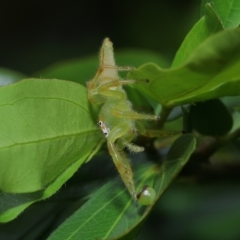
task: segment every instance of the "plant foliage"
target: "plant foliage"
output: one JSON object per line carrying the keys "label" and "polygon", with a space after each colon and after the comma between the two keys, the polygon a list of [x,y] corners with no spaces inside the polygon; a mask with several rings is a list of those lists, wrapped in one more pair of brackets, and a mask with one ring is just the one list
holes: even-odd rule
{"label": "plant foliage", "polygon": [[[179,120],[186,133],[174,141],[170,139],[170,150],[163,162],[141,163],[134,167],[137,185],[142,186],[146,181],[157,191],[157,198],[153,205],[144,207],[134,203],[118,177],[99,183],[101,177],[89,179],[82,169],[85,163],[92,159],[97,153],[104,141],[97,125],[98,108],[92,107],[87,98],[85,83],[94,76],[97,63],[97,55],[83,59],[63,62],[49,67],[34,74],[43,78],[28,78],[17,72],[0,68],[0,110],[0,222],[5,223],[13,220],[31,205],[36,202],[43,204],[46,198],[48,203],[75,199],[68,214],[61,216],[69,216],[66,221],[60,220],[48,238],[49,240],[74,239],[135,239],[145,219],[169,185],[191,157],[190,162],[208,162],[212,155],[227,144],[236,142],[240,135],[239,121],[240,97],[240,31],[238,27],[240,22],[240,2],[236,0],[223,1],[219,0],[208,1],[202,0],[201,17],[192,28],[177,51],[170,67],[166,69],[167,63],[163,57],[153,52],[130,50],[116,53],[116,58],[119,65],[128,65],[137,67],[126,75],[129,79],[148,80],[147,83],[139,84],[125,88],[135,107],[142,111],[148,111],[153,108],[155,112],[160,112],[161,119],[155,128],[167,128],[172,125],[175,130],[179,130]],[[73,194],[63,196],[67,188],[79,183],[83,188],[88,188],[84,196],[79,196],[75,186]],[[168,145],[165,141],[159,138],[155,144],[157,148]],[[202,148],[203,138],[212,140]],[[72,177],[79,170],[80,176],[77,181]],[[196,152],[196,135],[201,145]],[[152,144],[152,141],[144,139],[146,145]],[[235,96],[234,101],[229,100],[228,96]],[[182,114],[177,111],[178,107],[182,107]],[[171,114],[175,120],[169,123]],[[50,226],[57,219],[53,219],[49,222]],[[22,237],[20,230],[17,237]],[[51,211],[57,207],[53,204]],[[46,227],[42,226],[42,232]],[[3,224],[0,228],[5,229]]]}

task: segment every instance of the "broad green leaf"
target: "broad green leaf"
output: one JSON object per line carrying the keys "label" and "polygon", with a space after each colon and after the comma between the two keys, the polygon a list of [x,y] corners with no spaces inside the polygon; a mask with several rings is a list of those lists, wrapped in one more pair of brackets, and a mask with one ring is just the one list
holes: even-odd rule
{"label": "broad green leaf", "polygon": [[3,86],[14,83],[20,80],[25,78],[25,74],[24,76],[23,74],[16,71],[5,68],[0,68],[0,87]]}
{"label": "broad green leaf", "polygon": [[206,0],[202,0],[201,14],[204,14],[205,12],[204,5],[209,2],[211,2],[211,4],[214,9],[219,17],[221,22],[225,29],[231,28],[235,28],[239,26],[240,22],[240,1],[238,0],[230,0],[226,1],[218,0],[210,0],[212,1]]}
{"label": "broad green leaf", "polygon": [[180,65],[184,63],[191,54],[196,48],[198,46],[211,35],[223,29],[222,25],[219,18],[212,5],[212,4],[209,3],[205,5],[205,7],[206,11],[205,16],[202,17],[194,26],[185,38],[179,49],[176,54],[174,60],[171,67],[175,67]]}
{"label": "broad green leaf", "polygon": [[[37,77],[48,78],[55,78],[67,80],[77,82],[83,84],[81,85],[86,85],[86,81],[91,80],[94,76],[97,70],[99,63],[98,55],[98,51],[96,48],[96,54],[92,57],[75,60],[67,61],[58,63],[50,67],[39,72],[33,75]],[[161,56],[152,52],[148,51],[138,50],[140,51],[134,50],[128,50],[130,51],[116,52],[115,57],[116,55],[116,61],[119,66],[130,66],[137,67],[143,64],[147,61],[154,62],[161,65],[161,66],[166,67],[166,63]]]}
{"label": "broad green leaf", "polygon": [[94,154],[98,151],[100,147],[102,142],[100,142],[96,147],[93,152],[85,154],[80,156],[78,160],[70,166],[62,173],[49,185],[43,190],[32,193],[28,193],[16,194],[0,192],[0,222],[9,222],[15,218],[23,211],[29,206],[35,202],[48,198],[58,191],[62,186],[76,171],[84,162],[90,160]]}
{"label": "broad green leaf", "polygon": [[226,107],[221,101],[217,99],[212,99],[214,100],[211,100],[199,103],[196,103],[190,107],[190,116],[191,124],[199,133],[207,135],[213,135],[218,136],[227,134],[231,129],[233,124],[233,120],[231,115],[229,111]]}
{"label": "broad green leaf", "polygon": [[226,30],[218,33],[204,41],[191,55],[185,65],[178,68],[170,69],[162,69],[154,64],[149,63],[142,66],[140,68],[129,73],[129,78],[140,79],[149,79],[149,85],[138,84],[136,87],[144,94],[155,99],[165,106],[170,107],[198,101],[204,101],[208,99],[218,98],[224,96],[235,96],[240,94],[240,29],[235,29],[233,30]]}
{"label": "broad green leaf", "polygon": [[96,146],[100,138],[100,134],[97,126],[91,116],[91,110],[88,101],[85,88],[78,84],[71,82],[55,80],[31,79],[27,79],[11,85],[0,88],[0,175],[0,187],[1,191],[11,193],[27,193],[42,190],[64,171],[82,157],[88,155]]}
{"label": "broad green leaf", "polygon": [[[126,239],[123,235],[131,236],[132,240],[137,234],[141,225],[153,206],[143,207],[138,204],[133,202],[129,194],[118,179],[115,180],[106,184],[92,195],[90,199],[77,211],[69,218],[48,238],[49,240],[62,239],[66,240],[85,239],[113,239],[122,235],[122,239]],[[176,175],[182,168],[185,164],[194,150],[196,142],[192,134],[187,134],[180,137],[173,145],[166,160],[165,160],[160,168],[154,165],[142,167],[138,172],[135,177],[139,186],[143,186],[146,182],[150,184],[153,180],[153,176],[157,174],[154,186],[155,189],[159,198],[163,192],[171,182]]]}

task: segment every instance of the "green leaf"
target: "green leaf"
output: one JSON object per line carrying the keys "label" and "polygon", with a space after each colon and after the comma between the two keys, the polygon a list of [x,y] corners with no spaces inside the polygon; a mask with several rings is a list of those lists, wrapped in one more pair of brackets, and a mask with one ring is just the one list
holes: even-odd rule
{"label": "green leaf", "polygon": [[225,106],[221,101],[217,99],[213,99],[205,102],[195,104],[190,107],[190,118],[193,128],[197,130],[200,134],[219,136],[227,134],[231,129],[233,124],[233,120],[231,115],[227,108]]}
{"label": "green leaf", "polygon": [[[116,179],[106,184],[99,190],[92,194],[91,198],[77,211],[69,218],[54,232],[50,235],[49,240],[62,239],[66,240],[81,239],[112,239],[122,235],[122,239],[126,239],[123,235],[131,236],[131,240],[137,235],[139,228],[150,211],[152,207],[143,207],[133,202],[129,194],[118,179]],[[154,187],[159,198],[163,192],[171,182],[187,161],[194,150],[196,142],[192,134],[187,134],[180,137],[173,145],[166,160],[160,168],[154,165],[141,167],[135,177],[140,187],[147,182],[150,183],[154,175],[157,173],[156,180]]]}
{"label": "green leaf", "polygon": [[218,98],[224,96],[232,96],[240,94],[240,29],[233,29],[220,32],[209,38],[200,45],[191,55],[185,65],[178,68],[164,70],[153,64],[149,63],[142,66],[140,68],[129,73],[129,78],[140,79],[149,79],[149,85],[138,84],[136,87],[144,94],[155,99],[167,107],[175,106],[198,101],[204,101],[208,99]]}
{"label": "green leaf", "polygon": [[[238,27],[240,23],[240,4],[239,0],[230,0],[226,1],[218,0],[211,0],[211,4],[219,17],[221,22],[225,29],[234,28]],[[202,13],[203,15],[205,11],[204,6],[205,4],[209,2],[209,0],[202,0],[201,14]]]}
{"label": "green leaf", "polygon": [[213,7],[210,3],[209,3],[205,5],[206,13],[206,15],[204,16],[198,21],[187,35],[184,40],[176,54],[174,60],[171,67],[175,67],[180,65],[184,63],[195,49],[205,40],[210,36],[215,33],[222,30],[223,28],[219,18]]}
{"label": "green leaf", "polygon": [[239,26],[240,22],[240,2],[237,0],[221,1],[223,0],[214,0],[210,2],[207,0],[202,0],[202,4],[201,11],[202,18],[198,21],[187,35],[178,51],[172,64],[172,67],[176,67],[184,63],[184,62],[195,48],[200,44],[206,39],[213,34],[224,29],[235,28]]}
{"label": "green leaf", "polygon": [[14,83],[26,77],[25,76],[24,74],[23,76],[23,74],[16,71],[11,70],[6,68],[0,68],[0,86],[3,86]]}
{"label": "green leaf", "polygon": [[223,0],[214,0],[210,2],[207,0],[202,0],[202,4],[201,11],[202,18],[197,22],[185,38],[174,59],[172,66],[173,67],[179,66],[185,62],[194,49],[210,36],[215,33],[224,29],[235,28],[239,26],[240,22],[240,2],[237,0],[221,1]]}
{"label": "green leaf", "polygon": [[49,185],[43,190],[37,192],[31,193],[15,194],[0,192],[0,222],[7,222],[12,220],[18,216],[22,211],[35,202],[48,198],[58,191],[62,186],[76,171],[83,163],[91,159],[94,154],[98,151],[102,143],[101,141],[96,147],[93,152],[80,156],[79,160],[78,160],[70,166],[62,173]]}
{"label": "green leaf", "polygon": [[0,88],[0,161],[0,187],[1,191],[11,193],[27,193],[42,190],[64,171],[77,161],[83,156],[88,155],[96,146],[101,136],[99,132],[97,124],[91,118],[91,110],[88,101],[85,88],[78,84],[66,81],[35,79],[27,79],[11,85]]}
{"label": "green leaf", "polygon": [[[138,213],[139,205],[133,203],[129,194],[126,189],[118,178],[106,184],[96,192],[92,194],[90,199],[77,211],[60,226],[48,239],[80,239],[78,238],[87,239],[105,239],[109,237],[114,237],[119,235],[135,223],[141,217]],[[149,173],[154,174],[155,170],[153,166],[143,166],[136,175],[138,178],[146,180],[145,174],[149,175]],[[93,231],[88,231],[90,227]],[[94,223],[94,229],[92,227]],[[69,227],[71,224],[71,230]]]}
{"label": "green leaf", "polygon": [[166,189],[173,179],[187,162],[195,149],[196,145],[196,141],[195,137],[191,134],[184,134],[175,141],[171,147],[169,151],[166,159],[161,167],[160,172],[158,176],[154,187],[159,196],[159,198],[165,189]]}

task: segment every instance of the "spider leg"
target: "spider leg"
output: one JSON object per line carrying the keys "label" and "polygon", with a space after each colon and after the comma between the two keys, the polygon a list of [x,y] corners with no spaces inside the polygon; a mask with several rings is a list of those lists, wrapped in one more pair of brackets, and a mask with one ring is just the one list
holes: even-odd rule
{"label": "spider leg", "polygon": [[[123,89],[120,87],[124,84],[130,84],[134,83],[134,80],[114,80],[114,81],[106,83],[102,85],[98,88],[98,94],[99,94],[105,97],[116,99],[120,99],[125,101],[127,100],[127,96]],[[121,88],[118,88],[119,87]],[[114,89],[111,89],[112,88]]]}
{"label": "spider leg", "polygon": [[146,128],[143,123],[139,122],[138,123],[137,121],[136,126],[140,135],[145,136],[150,138],[157,137],[168,137],[178,135],[184,133],[181,131],[172,131],[162,130],[158,130],[146,129]]}
{"label": "spider leg", "polygon": [[126,146],[129,150],[131,152],[138,153],[139,152],[143,152],[144,151],[144,147],[139,146],[126,141],[123,141],[124,146]]}
{"label": "spider leg", "polygon": [[137,82],[134,80],[125,80],[117,79],[109,77],[104,77],[101,79],[107,81],[107,82],[100,85],[100,86],[96,84],[96,80],[95,78],[87,83],[88,93],[88,97],[91,102],[95,104],[99,104],[104,102],[106,101],[106,97],[111,97],[115,99],[127,99],[127,97],[124,91],[122,90],[116,90],[117,87],[121,87],[122,85],[133,84]]}
{"label": "spider leg", "polygon": [[124,136],[130,129],[129,130],[129,125],[127,123],[123,123],[114,127],[109,134],[107,139],[107,143],[109,152],[112,157],[114,163],[122,179],[128,190],[135,200],[137,199],[136,196],[136,190],[133,179],[133,174],[130,163],[126,155],[123,151],[119,149],[117,140]]}
{"label": "spider leg", "polygon": [[183,133],[179,131],[175,131],[159,130],[149,130],[145,129],[143,132],[139,131],[140,134],[142,135],[150,138],[155,137],[168,137],[178,135]]}
{"label": "spider leg", "polygon": [[118,109],[114,108],[112,108],[110,112],[113,115],[120,118],[126,118],[138,120],[137,119],[141,120],[139,119],[152,120],[158,120],[159,118],[159,116],[144,114],[138,113],[134,111],[122,111]]}
{"label": "spider leg", "polygon": [[136,82],[135,80],[127,79],[112,79],[112,80],[106,83],[102,84],[99,88],[99,92],[105,92],[103,91],[107,90],[112,87],[123,86],[121,85],[135,84]]}
{"label": "spider leg", "polygon": [[[92,90],[92,95],[97,94],[101,95],[105,97],[111,97],[115,99],[122,99],[126,100],[127,99],[127,95],[121,87],[124,85],[134,84],[139,83],[145,83],[145,80],[140,80],[122,79],[111,79],[111,81],[105,83]],[[111,78],[107,79],[110,80],[110,79]],[[118,88],[119,87],[121,88]]]}
{"label": "spider leg", "polygon": [[144,147],[136,145],[132,143],[133,137],[134,135],[135,137],[136,133],[131,133],[133,134],[128,134],[128,136],[124,136],[124,139],[121,138],[117,141],[119,141],[119,144],[120,142],[122,146],[128,148],[129,151],[135,153],[142,152],[144,151]]}
{"label": "spider leg", "polygon": [[127,66],[119,66],[105,65],[100,66],[103,68],[114,69],[118,71],[130,71],[136,68],[133,67]]}

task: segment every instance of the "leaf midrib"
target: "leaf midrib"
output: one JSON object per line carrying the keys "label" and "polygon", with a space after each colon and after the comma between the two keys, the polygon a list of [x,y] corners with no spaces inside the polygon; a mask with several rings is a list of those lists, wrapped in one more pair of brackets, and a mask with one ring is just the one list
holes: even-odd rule
{"label": "leaf midrib", "polygon": [[56,140],[60,139],[74,137],[75,135],[75,137],[83,135],[87,135],[94,134],[95,136],[96,132],[100,132],[99,131],[98,129],[95,130],[91,130],[79,133],[78,133],[63,135],[55,137],[44,138],[33,141],[28,141],[24,142],[14,143],[14,144],[1,147],[0,146],[0,150],[4,150],[3,149],[17,146],[30,144],[43,142],[46,141]]}

